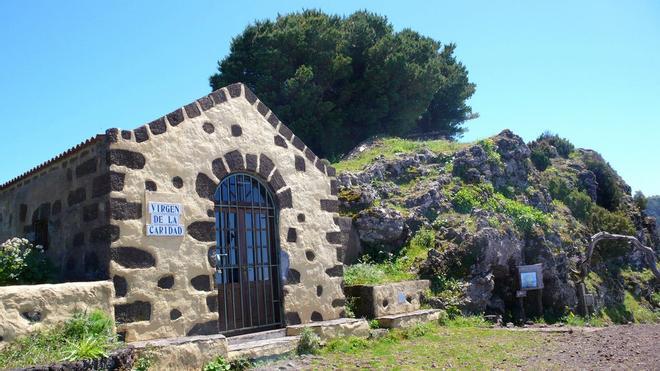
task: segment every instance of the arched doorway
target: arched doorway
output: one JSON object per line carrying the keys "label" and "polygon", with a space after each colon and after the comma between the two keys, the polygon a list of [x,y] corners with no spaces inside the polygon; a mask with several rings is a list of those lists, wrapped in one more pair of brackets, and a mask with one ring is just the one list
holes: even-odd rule
{"label": "arched doorway", "polygon": [[243,173],[235,173],[223,178],[215,193],[216,243],[216,271],[215,280],[218,293],[219,333],[227,333],[248,332],[280,327],[282,323],[281,289],[279,271],[278,212],[272,193],[260,180],[251,175]]}

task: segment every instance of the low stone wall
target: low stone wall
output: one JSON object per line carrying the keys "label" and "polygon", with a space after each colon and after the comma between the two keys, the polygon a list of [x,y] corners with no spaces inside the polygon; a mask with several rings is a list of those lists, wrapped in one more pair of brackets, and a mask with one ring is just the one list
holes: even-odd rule
{"label": "low stone wall", "polygon": [[99,309],[107,313],[110,317],[114,319],[114,309],[111,303],[114,296],[114,289],[111,281],[96,281],[58,284],[24,285],[0,287],[0,345],[45,326],[49,326],[67,320],[77,311],[90,311],[94,309]]}
{"label": "low stone wall", "polygon": [[361,285],[351,286],[347,286],[343,289],[347,297],[357,298],[356,315],[371,318],[375,318],[383,316],[411,312],[420,309],[420,297],[423,292],[430,288],[430,281],[426,280],[415,280],[371,286]]}
{"label": "low stone wall", "polygon": [[131,343],[130,346],[134,348],[140,355],[146,355],[151,356],[154,361],[151,369],[158,370],[178,370],[182,371],[193,370],[199,370],[207,363],[219,356],[228,357],[228,349],[227,340],[222,334],[212,335],[187,337],[153,340]]}

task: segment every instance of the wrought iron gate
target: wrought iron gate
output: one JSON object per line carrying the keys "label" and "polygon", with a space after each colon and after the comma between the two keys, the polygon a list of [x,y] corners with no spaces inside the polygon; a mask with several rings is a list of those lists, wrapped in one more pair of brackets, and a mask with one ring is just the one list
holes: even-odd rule
{"label": "wrought iron gate", "polygon": [[281,326],[282,321],[281,290],[279,268],[278,224],[277,213],[272,194],[266,186],[253,176],[238,172],[223,179],[215,193],[216,241],[216,269],[215,280],[218,293],[219,333],[246,332]]}

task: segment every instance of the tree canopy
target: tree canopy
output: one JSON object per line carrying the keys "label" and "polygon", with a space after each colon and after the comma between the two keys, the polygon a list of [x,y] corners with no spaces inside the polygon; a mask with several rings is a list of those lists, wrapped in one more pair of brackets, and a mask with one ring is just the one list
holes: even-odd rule
{"label": "tree canopy", "polygon": [[468,80],[468,71],[454,56],[455,44],[444,44],[409,29],[396,32],[385,17],[364,11],[358,11],[347,17],[326,14],[316,10],[306,10],[251,24],[232,41],[229,55],[218,62],[218,72],[210,77],[210,85],[214,90],[235,82],[244,82],[267,105],[318,155],[333,158],[345,153],[362,140],[377,134],[400,135],[422,132],[440,132],[450,139],[464,133],[463,123],[476,116],[467,102],[475,90],[475,85]]}

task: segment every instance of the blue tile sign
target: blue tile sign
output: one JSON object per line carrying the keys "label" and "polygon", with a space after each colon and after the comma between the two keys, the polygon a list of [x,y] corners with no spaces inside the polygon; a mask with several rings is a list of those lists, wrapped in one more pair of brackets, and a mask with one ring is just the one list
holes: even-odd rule
{"label": "blue tile sign", "polygon": [[543,267],[541,263],[538,264],[518,266],[519,278],[520,290],[532,290],[543,289]]}
{"label": "blue tile sign", "polygon": [[184,228],[181,222],[181,214],[182,208],[181,204],[175,203],[153,202],[148,202],[148,211],[149,217],[146,229],[147,236],[183,236]]}

